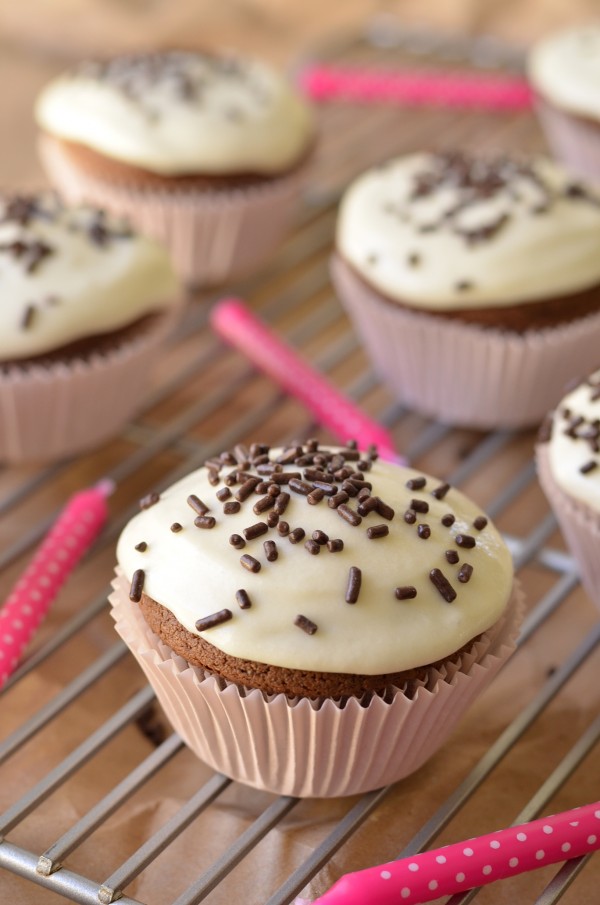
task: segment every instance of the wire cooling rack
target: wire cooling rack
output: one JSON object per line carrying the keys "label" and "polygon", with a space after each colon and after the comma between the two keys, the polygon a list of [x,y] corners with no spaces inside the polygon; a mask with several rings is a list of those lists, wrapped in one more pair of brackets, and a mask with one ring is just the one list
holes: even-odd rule
{"label": "wire cooling rack", "polygon": [[[177,736],[165,729],[149,689],[105,613],[115,540],[145,489],[165,486],[233,443],[260,438],[275,443],[322,433],[300,408],[208,332],[208,298],[194,301],[165,358],[145,409],[120,437],[99,453],[42,469],[0,469],[0,575],[7,589],[48,527],[66,493],[107,474],[117,482],[112,521],[63,594],[30,654],[4,691],[4,701],[18,700],[23,717],[0,733],[0,791],[7,810],[0,816],[0,891],[9,871],[32,883],[19,886],[20,902],[138,903],[130,893],[137,879],[150,871],[154,880],[143,905],[228,901],[227,880],[250,861],[252,882],[243,895],[248,905],[286,905],[322,872],[325,878],[334,858],[339,872],[364,867],[351,844],[365,828],[377,834],[377,817],[395,790],[382,790],[334,804],[324,821],[322,803],[262,795],[205,770],[197,786],[181,795],[179,773],[194,776],[194,763]],[[441,798],[433,797],[421,771],[401,784],[400,802],[407,816],[393,854],[410,855],[430,846],[450,824],[475,831],[491,830],[485,802],[509,795],[519,809],[506,820],[525,821],[547,811],[563,788],[569,793],[564,808],[589,800],[593,749],[600,736],[600,716],[588,707],[580,712],[559,706],[577,678],[597,674],[600,627],[535,480],[532,434],[457,430],[419,417],[394,402],[372,373],[332,291],[327,270],[339,190],[356,172],[393,154],[423,148],[457,146],[537,150],[544,144],[529,114],[493,115],[452,110],[400,110],[389,107],[358,108],[339,104],[320,110],[322,138],[304,209],[295,230],[268,271],[236,289],[281,334],[394,433],[399,447],[414,465],[438,474],[475,496],[502,527],[530,602],[516,654],[498,681],[527,653],[544,663],[520,698],[507,703],[507,718],[499,732],[457,774]],[[348,62],[382,62],[421,58],[446,65],[515,67],[519,57],[491,39],[453,40],[422,31],[403,32],[394,20],[380,18],[362,36],[345,37],[318,55]],[[146,789],[177,801],[168,817],[139,834],[116,859],[101,844]],[[600,886],[599,864],[588,857],[570,861],[542,876],[531,903],[578,902],[584,878],[569,889],[583,868],[587,890]],[[245,809],[246,819],[206,865],[178,865],[177,844],[188,828],[198,833],[200,851],[207,844],[213,814]],[[553,708],[551,747],[557,750],[551,767],[542,772],[523,755],[523,786],[504,790],[501,765],[528,738],[541,732],[542,721]],[[300,825],[315,826],[309,842],[287,856],[285,875],[272,868],[272,850],[261,844],[284,831],[295,814]],[[451,898],[451,903],[525,901],[506,882]],[[103,778],[97,789],[78,782],[92,764]],[[445,770],[452,754],[436,761]],[[67,755],[58,742],[68,737]]]}

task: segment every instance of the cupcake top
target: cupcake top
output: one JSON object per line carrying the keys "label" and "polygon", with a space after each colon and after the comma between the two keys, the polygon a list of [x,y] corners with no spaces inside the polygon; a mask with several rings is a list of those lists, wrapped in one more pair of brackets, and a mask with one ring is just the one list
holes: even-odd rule
{"label": "cupcake top", "polygon": [[464,494],[427,475],[364,455],[353,448],[319,448],[315,440],[304,445],[281,450],[258,444],[222,455],[162,492],[141,500],[141,512],[128,523],[118,541],[117,558],[132,587],[132,600],[140,600],[142,592],[167,608],[188,631],[200,636],[230,656],[281,667],[323,672],[377,675],[429,664],[449,655],[498,621],[505,609],[513,587],[511,557],[497,530]]}
{"label": "cupcake top", "polygon": [[108,157],[164,176],[187,174],[221,175],[244,173],[272,175],[290,168],[303,156],[312,139],[313,127],[309,108],[282,77],[265,64],[255,59],[186,51],[171,51],[117,57],[106,61],[88,62],[52,81],[40,94],[36,107],[37,122],[47,133],[85,146]]}
{"label": "cupcake top", "polygon": [[600,369],[592,374],[568,393],[547,421],[541,431],[541,440],[548,443],[549,465],[557,483],[567,494],[600,512]]}
{"label": "cupcake top", "polygon": [[561,31],[547,37],[533,46],[528,58],[528,75],[534,89],[553,103],[573,113],[600,119],[600,96],[597,88],[600,83],[600,24],[589,24]]}
{"label": "cupcake top", "polygon": [[600,196],[568,175],[560,166],[546,159],[475,158],[463,153],[417,154],[394,159],[363,174],[349,187],[342,201],[337,224],[337,248],[345,260],[370,284],[389,298],[424,309],[444,311],[530,302],[586,290],[600,282]]}
{"label": "cupcake top", "polygon": [[166,251],[154,241],[134,234],[125,223],[91,207],[66,207],[54,194],[0,196],[0,281],[2,296],[0,307],[0,362],[34,357],[61,348],[81,339],[115,331],[176,302],[176,283]]}

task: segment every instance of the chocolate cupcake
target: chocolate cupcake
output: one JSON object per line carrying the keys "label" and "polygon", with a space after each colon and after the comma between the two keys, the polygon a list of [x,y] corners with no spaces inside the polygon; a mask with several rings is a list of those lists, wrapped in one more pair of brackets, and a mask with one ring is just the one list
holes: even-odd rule
{"label": "chocolate cupcake", "polygon": [[589,596],[596,605],[600,607],[600,370],[597,370],[567,393],[544,423],[539,435],[536,456],[540,482],[556,516],[565,539],[579,566],[582,582]]}
{"label": "chocolate cupcake", "polygon": [[600,100],[598,90],[600,82],[600,24],[587,24],[564,30],[540,40],[531,49],[528,60],[528,75],[535,94],[536,109],[550,147],[557,158],[577,174],[594,182],[600,181]]}
{"label": "chocolate cupcake", "polygon": [[52,182],[69,198],[91,200],[128,217],[145,232],[167,243],[180,276],[194,286],[216,284],[259,268],[281,241],[295,206],[315,137],[309,109],[282,77],[258,60],[227,55],[184,51],[165,51],[84,63],[46,86],[36,104],[36,118],[42,130],[40,148],[43,163]]}
{"label": "chocolate cupcake", "polygon": [[427,475],[361,455],[355,448],[329,449],[312,442],[274,451],[262,443],[226,453],[158,495],[154,493],[141,502],[142,510],[125,528],[118,542],[118,575],[112,599],[117,628],[145,670],[170,720],[189,746],[214,768],[251,785],[285,794],[324,797],[362,792],[396,780],[416,770],[443,742],[476,693],[486,685],[509,654],[518,618],[510,555],[499,534],[478,507],[457,490]]}
{"label": "chocolate cupcake", "polygon": [[68,207],[52,194],[0,196],[0,277],[3,299],[0,309],[0,461],[48,460],[74,454],[98,445],[120,429],[142,401],[154,355],[177,317],[177,285],[166,251],[153,241],[136,235],[127,224],[91,207]]}
{"label": "chocolate cupcake", "polygon": [[332,271],[333,282],[378,372],[402,402],[445,422],[482,427],[520,427],[539,422],[567,381],[596,360],[600,331],[600,206],[597,194],[545,159],[475,158],[463,153],[417,154],[396,159],[361,176],[349,187],[340,206]]}

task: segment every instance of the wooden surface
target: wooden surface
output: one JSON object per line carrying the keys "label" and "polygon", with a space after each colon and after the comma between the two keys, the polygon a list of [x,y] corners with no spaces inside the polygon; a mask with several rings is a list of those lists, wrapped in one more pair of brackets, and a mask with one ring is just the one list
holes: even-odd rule
{"label": "wooden surface", "polygon": [[[253,372],[237,353],[224,351],[204,325],[209,298],[191,300],[187,324],[158,363],[150,391],[155,401],[120,437],[97,452],[46,471],[32,465],[0,469],[0,498],[14,501],[0,516],[0,556],[7,557],[14,544],[30,539],[0,574],[2,597],[22,569],[43,526],[71,492],[113,471],[119,481],[107,533],[64,590],[32,646],[32,654],[97,599],[97,612],[74,636],[6,692],[1,709],[1,736],[8,736],[116,642],[103,597],[114,565],[114,540],[141,495],[193,467],[223,442],[261,440],[274,443],[312,434],[331,440],[293,400],[282,398],[273,383]],[[442,477],[454,474],[486,441],[497,445],[460,486],[484,507],[532,461],[533,432],[491,439],[469,430],[439,431],[422,417],[402,410],[370,374],[369,366],[328,284],[327,263],[334,228],[336,194],[357,171],[392,154],[423,147],[541,150],[544,141],[529,114],[507,116],[385,108],[359,109],[339,105],[320,110],[322,133],[307,205],[293,234],[270,267],[240,289],[258,312],[370,412],[389,421],[400,450],[423,449],[415,457],[416,466]],[[312,891],[319,891],[342,872],[394,857],[536,694],[597,623],[598,612],[578,586],[533,636],[463,722],[444,751],[417,774],[396,787],[358,833],[324,869]],[[600,703],[597,679],[600,657],[594,653],[444,831],[440,844],[509,824],[597,714]],[[2,767],[0,812],[36,783],[145,683],[131,656],[124,657]],[[184,750],[67,860],[69,868],[100,882],[185,802],[211,773]],[[171,902],[259,813],[271,797],[235,786],[125,891],[150,905]],[[327,834],[356,800],[333,802],[303,802],[207,899],[216,905],[234,900],[260,905]],[[154,748],[152,742],[133,722],[10,834],[11,842],[40,853]],[[36,90],[63,61],[14,45],[0,58],[0,77],[13,90],[2,92],[0,159],[5,186],[40,183],[30,111]],[[528,537],[549,511],[538,485],[532,480],[498,517],[499,527],[517,537]],[[598,755],[591,754],[544,810],[550,812],[598,798]],[[532,902],[554,873],[547,869],[488,889],[477,899],[483,903]],[[58,895],[1,872],[2,901],[59,903]],[[542,599],[557,577],[535,560],[520,571],[530,610]],[[596,859],[562,899],[568,905],[595,900],[600,874]],[[346,58],[373,59],[373,53],[356,46]],[[559,550],[563,545],[556,531],[548,541]]]}

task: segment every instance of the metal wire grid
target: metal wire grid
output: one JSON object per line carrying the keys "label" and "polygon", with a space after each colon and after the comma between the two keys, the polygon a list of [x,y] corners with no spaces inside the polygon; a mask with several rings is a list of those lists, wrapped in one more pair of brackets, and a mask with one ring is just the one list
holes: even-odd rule
{"label": "metal wire grid", "polygon": [[[419,143],[437,146],[441,120],[446,128],[444,142],[459,143],[474,131],[470,115],[440,113],[438,120],[412,114],[413,131],[389,129],[390,111],[373,109],[354,116],[341,107],[325,113],[323,150],[317,168],[309,207],[270,272],[240,288],[265,317],[297,347],[319,347],[312,361],[322,372],[333,372],[348,362],[357,363],[345,381],[345,391],[405,440],[404,454],[415,464],[454,434],[448,426],[416,419],[387,397],[360,355],[355,338],[342,316],[328,284],[326,260],[331,241],[337,192],[351,172]],[[224,792],[232,781],[217,773],[102,883],[68,869],[68,857],[178,753],[183,743],[172,734],[43,852],[28,850],[9,841],[11,832],[126,727],[146,712],[154,697],[150,688],[144,687],[38,782],[21,795],[0,818],[0,866],[76,902],[140,904],[121,892]],[[171,369],[169,379],[156,389],[145,411],[123,436],[132,450],[118,461],[109,474],[119,485],[168,450],[178,461],[166,469],[158,487],[168,485],[218,451],[246,437],[264,436],[264,424],[272,418],[278,426],[274,442],[312,433],[317,428],[296,410],[282,418],[286,402],[273,386],[252,407],[236,406],[240,413],[214,435],[204,427],[223,407],[232,407],[256,374],[234,354],[225,351],[206,329],[206,306],[193,307],[173,343],[175,353],[191,336],[203,351]],[[564,660],[457,787],[398,855],[414,854],[431,844],[593,653],[600,642],[600,629],[597,625]],[[518,643],[523,646],[577,587],[578,579],[571,557],[545,544],[556,528],[553,516],[546,514],[525,534],[506,534],[518,571],[535,563],[547,569],[554,582],[529,611]],[[513,62],[494,45],[441,42],[420,32],[404,35],[383,20],[373,23],[366,41],[343,42],[330,56],[357,59],[381,59],[383,44],[397,52],[403,42],[411,52],[432,52],[447,59],[486,59],[495,48],[503,65]],[[51,721],[59,721],[71,702],[96,684],[128,654],[125,645],[118,640],[0,744],[0,764],[12,757]],[[261,891],[261,900],[273,905],[289,903],[380,805],[388,789],[364,795],[278,889]],[[253,855],[258,844],[299,803],[294,798],[278,797],[173,904],[192,905],[205,899],[243,858]],[[515,822],[535,818],[574,772],[600,738],[600,716],[578,736],[572,733],[569,751],[515,818]],[[33,653],[9,681],[6,692],[77,636],[105,607],[107,588],[95,588],[90,600]],[[519,439],[507,431],[467,437],[472,448],[447,477],[456,486],[473,479],[481,470],[500,462]],[[210,395],[187,403],[154,426],[152,414],[201,373],[212,374],[226,360],[233,371],[221,386],[213,380]],[[0,502],[0,516],[13,515],[71,465],[62,463],[45,468],[15,484]],[[477,143],[536,143],[538,139],[529,121],[520,117],[489,121],[477,134]],[[530,459],[513,471],[505,486],[485,507],[494,518],[502,517],[536,480]],[[5,573],[40,540],[53,518],[35,522],[0,555],[0,569]],[[535,902],[539,905],[557,902],[590,858],[567,860]],[[111,546],[134,510],[127,506],[110,524],[98,542],[94,555]],[[478,895],[476,890],[451,898],[452,905],[469,902]],[[321,335],[331,337],[323,350],[319,345]]]}

